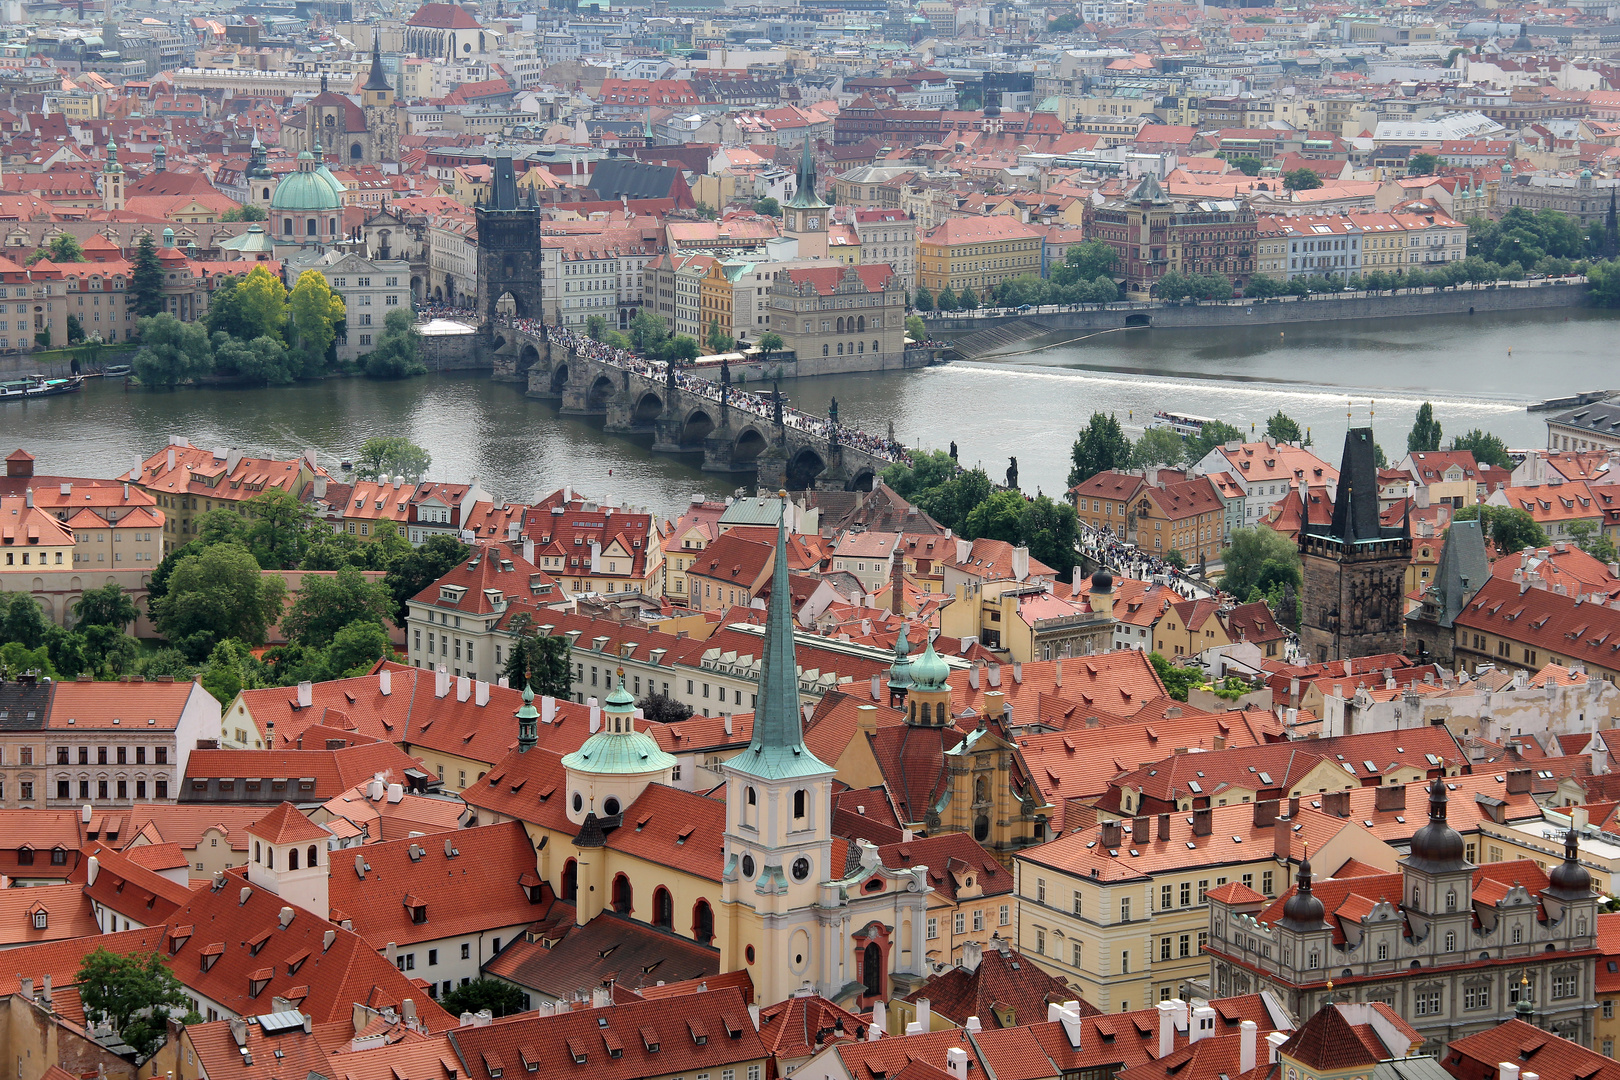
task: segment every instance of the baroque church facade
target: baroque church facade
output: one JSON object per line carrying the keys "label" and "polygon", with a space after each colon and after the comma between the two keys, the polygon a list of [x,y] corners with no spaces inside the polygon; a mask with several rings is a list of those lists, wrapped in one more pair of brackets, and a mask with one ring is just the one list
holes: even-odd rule
{"label": "baroque church facade", "polygon": [[402,132],[396,93],[383,68],[378,44],[374,43],[371,69],[359,95],[340,94],[329,89],[326,76],[322,75],[321,92],[306,104],[301,120],[287,125],[282,132],[283,143],[291,150],[316,153],[318,147],[323,160],[332,160],[341,168],[398,160]]}

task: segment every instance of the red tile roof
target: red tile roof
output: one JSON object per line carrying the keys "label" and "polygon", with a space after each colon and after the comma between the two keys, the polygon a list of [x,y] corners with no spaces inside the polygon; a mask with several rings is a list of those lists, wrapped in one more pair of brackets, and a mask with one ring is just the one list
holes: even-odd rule
{"label": "red tile roof", "polygon": [[[978,967],[970,973],[959,965],[931,978],[902,1000],[929,999],[933,1011],[961,1026],[965,1026],[969,1017],[978,1017],[984,1026],[1006,1028],[1045,1019],[1048,1004],[1061,1004],[1074,998],[1074,993],[1065,981],[1054,976],[1010,948],[1005,953],[992,942],[984,948]],[[1101,1011],[1082,1001],[1081,1006],[1084,1015],[1098,1015]]]}
{"label": "red tile roof", "polygon": [[893,869],[910,868],[914,866],[928,866],[930,885],[943,897],[954,903],[958,902],[959,890],[973,889],[975,898],[981,895],[987,897],[1011,893],[1013,888],[1012,875],[998,863],[988,850],[966,833],[941,833],[936,835],[880,845],[878,851],[881,865]]}
{"label": "red tile roof", "polygon": [[323,842],[329,839],[331,834],[309,820],[291,802],[282,802],[248,827],[248,834],[275,845],[295,843]]}
{"label": "red tile roof", "polygon": [[1513,1018],[1475,1034],[1451,1040],[1442,1058],[1442,1064],[1457,1080],[1480,1080],[1487,1075],[1496,1076],[1498,1063],[1509,1062],[1542,1076],[1588,1080],[1620,1080],[1620,1066],[1613,1059],[1547,1032],[1532,1024]]}
{"label": "red tile roof", "polygon": [[1620,612],[1600,604],[1577,602],[1577,598],[1538,589],[1523,591],[1513,581],[1492,577],[1455,618],[1459,630],[1498,636],[1541,652],[1564,663],[1581,662],[1591,667],[1613,669],[1620,666]]}

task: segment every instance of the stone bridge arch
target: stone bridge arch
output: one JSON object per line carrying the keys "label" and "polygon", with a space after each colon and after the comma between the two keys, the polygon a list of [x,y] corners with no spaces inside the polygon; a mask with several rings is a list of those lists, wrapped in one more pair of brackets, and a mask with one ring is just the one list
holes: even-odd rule
{"label": "stone bridge arch", "polygon": [[709,407],[700,405],[688,412],[682,423],[678,442],[684,449],[701,448],[704,442],[717,426]]}
{"label": "stone bridge arch", "polygon": [[524,341],[519,351],[516,370],[518,375],[526,378],[530,369],[541,361],[541,352],[533,342]]}
{"label": "stone bridge arch", "polygon": [[873,488],[877,479],[877,472],[873,466],[862,465],[855,470],[848,485],[849,491],[870,492]]}
{"label": "stone bridge arch", "polygon": [[550,393],[554,395],[562,395],[571,374],[571,360],[566,358],[554,366],[550,379]]}
{"label": "stone bridge arch", "polygon": [[593,412],[605,411],[616,390],[614,382],[606,373],[599,373],[592,382],[586,397],[586,410]]}
{"label": "stone bridge arch", "polygon": [[816,479],[828,467],[825,458],[813,447],[806,445],[801,447],[789,457],[785,471],[786,487],[791,490],[806,490],[814,487]]}
{"label": "stone bridge arch", "polygon": [[748,423],[733,439],[732,460],[740,464],[755,461],[770,446],[770,436],[757,425]]}
{"label": "stone bridge arch", "polygon": [[640,391],[631,414],[631,421],[639,425],[655,423],[664,412],[665,404],[659,393],[652,389],[646,388]]}

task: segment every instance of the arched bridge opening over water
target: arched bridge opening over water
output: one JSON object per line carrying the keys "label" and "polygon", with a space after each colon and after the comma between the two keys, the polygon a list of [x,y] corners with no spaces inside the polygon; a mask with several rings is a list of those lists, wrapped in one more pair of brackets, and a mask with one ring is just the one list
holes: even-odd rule
{"label": "arched bridge opening over water", "polygon": [[528,396],[559,401],[564,413],[603,416],[606,432],[652,436],[654,452],[701,456],[703,470],[752,478],[765,489],[870,490],[883,470],[907,452],[881,439],[784,406],[778,410],[769,397],[679,371],[672,380],[664,365],[621,354],[569,332],[532,330],[513,325],[493,325],[488,330],[493,348],[495,377],[525,383]]}

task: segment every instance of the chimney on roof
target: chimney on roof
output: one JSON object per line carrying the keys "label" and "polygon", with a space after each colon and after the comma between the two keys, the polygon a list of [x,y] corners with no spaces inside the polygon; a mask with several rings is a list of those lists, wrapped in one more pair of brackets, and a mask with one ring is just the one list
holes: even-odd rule
{"label": "chimney on roof", "polygon": [[1145,847],[1150,838],[1149,827],[1149,818],[1145,816],[1138,816],[1133,819],[1132,826],[1132,843],[1139,847]]}
{"label": "chimney on roof", "polygon": [[1158,1058],[1165,1058],[1173,1052],[1174,1044],[1176,1005],[1173,1001],[1166,1000],[1157,1003],[1156,1007],[1158,1014]]}
{"label": "chimney on roof", "polygon": [[275,726],[274,721],[267,720],[265,727],[265,746],[266,750],[273,751],[275,748]]}
{"label": "chimney on roof", "polygon": [[456,698],[458,702],[466,702],[469,698],[471,691],[471,680],[466,675],[456,676]]}
{"label": "chimney on roof", "polygon": [[46,1004],[52,1004],[52,974],[47,972],[42,975],[40,1001]]}
{"label": "chimney on roof", "polygon": [[1257,1045],[1258,1037],[1258,1024],[1254,1021],[1245,1019],[1240,1024],[1240,1072],[1245,1074],[1253,1070],[1256,1066]]}
{"label": "chimney on roof", "polygon": [[1103,848],[1118,848],[1121,844],[1123,828],[1121,822],[1116,820],[1102,822],[1099,838],[1099,842]]}
{"label": "chimney on roof", "polygon": [[378,673],[379,689],[380,694],[384,696],[391,696],[391,678],[392,672],[387,666],[380,668]]}
{"label": "chimney on roof", "polygon": [[450,693],[450,677],[445,666],[441,663],[435,670],[435,698],[442,699]]}
{"label": "chimney on roof", "polygon": [[960,1047],[952,1047],[947,1050],[947,1072],[953,1080],[967,1080],[969,1069],[969,1056],[966,1050]]}
{"label": "chimney on roof", "polygon": [[23,999],[30,1002],[34,1000],[34,980],[30,977],[20,977],[20,992]]}
{"label": "chimney on roof", "polygon": [[[1268,1045],[1268,1064],[1277,1064],[1279,1048],[1289,1039],[1289,1034],[1281,1031],[1273,1031],[1265,1038]],[[1505,1075],[1501,1080],[1506,1080]]]}
{"label": "chimney on roof", "polygon": [[871,1011],[871,1021],[868,1028],[867,1039],[871,1042],[877,1042],[886,1032],[886,1014],[885,1003],[881,999],[873,1003]]}
{"label": "chimney on roof", "polygon": [[1193,820],[1193,836],[1209,836],[1212,832],[1212,812],[1209,807],[1194,809]]}
{"label": "chimney on roof", "polygon": [[1168,841],[1171,837],[1171,825],[1169,813],[1159,813],[1157,823],[1157,839],[1161,841]]}
{"label": "chimney on roof", "polygon": [[1344,818],[1349,817],[1350,805],[1350,798],[1348,790],[1333,792],[1325,792],[1320,796],[1321,808],[1324,813]]}
{"label": "chimney on roof", "polygon": [[480,680],[474,683],[474,701],[477,706],[483,707],[488,705],[490,694],[490,685],[488,681]]}
{"label": "chimney on roof", "polygon": [[1253,824],[1256,828],[1270,827],[1276,820],[1278,815],[1278,800],[1258,800],[1254,803]]}
{"label": "chimney on roof", "polygon": [[1403,810],[1406,805],[1406,789],[1404,784],[1395,783],[1378,786],[1375,790],[1375,811]]}
{"label": "chimney on roof", "polygon": [[976,941],[965,941],[962,946],[962,958],[960,966],[964,971],[970,974],[976,972],[982,961],[982,944]]}
{"label": "chimney on roof", "polygon": [[296,689],[296,699],[299,709],[312,707],[312,682],[308,680],[298,682]]}
{"label": "chimney on roof", "polygon": [[1195,1006],[1192,1010],[1188,1034],[1188,1040],[1189,1044],[1199,1041],[1204,1038],[1212,1037],[1215,1033],[1215,1021],[1216,1011],[1212,1006],[1207,1005]]}
{"label": "chimney on roof", "polygon": [[1506,794],[1531,794],[1533,780],[1532,771],[1528,769],[1517,769],[1506,772],[1505,786]]}

